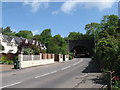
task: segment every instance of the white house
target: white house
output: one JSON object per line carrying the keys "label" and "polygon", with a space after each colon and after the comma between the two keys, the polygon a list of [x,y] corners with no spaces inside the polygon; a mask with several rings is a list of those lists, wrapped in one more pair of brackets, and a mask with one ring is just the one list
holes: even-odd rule
{"label": "white house", "polygon": [[21,38],[13,36],[11,36],[3,35],[1,32],[0,35],[0,43],[4,48],[4,50],[0,50],[0,53],[7,53],[5,54],[9,53],[13,53],[13,54],[17,53],[19,48],[17,47],[21,46],[19,47],[24,48],[26,46],[34,45],[38,46],[42,49],[46,49],[46,47],[43,43],[42,45],[41,42],[35,41],[37,40],[22,38],[21,36]]}
{"label": "white house", "polygon": [[17,52],[18,48],[17,50],[18,45],[15,40],[14,38],[9,37],[5,35],[2,35],[2,33],[0,33],[0,43],[4,48],[4,50],[0,50],[0,53],[7,53],[5,54],[10,53],[17,53]]}

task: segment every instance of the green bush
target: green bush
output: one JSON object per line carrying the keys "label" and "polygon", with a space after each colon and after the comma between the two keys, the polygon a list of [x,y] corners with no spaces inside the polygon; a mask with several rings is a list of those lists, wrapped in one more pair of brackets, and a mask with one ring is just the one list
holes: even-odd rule
{"label": "green bush", "polygon": [[11,60],[7,60],[7,57],[3,56],[0,58],[0,64],[9,64],[7,65],[12,64],[13,64],[13,61]]}
{"label": "green bush", "polygon": [[69,60],[73,59],[74,56],[73,53],[69,53]]}
{"label": "green bush", "polygon": [[28,55],[34,54],[34,51],[30,48],[26,48],[23,50],[23,54]]}
{"label": "green bush", "polygon": [[15,60],[18,60],[18,56],[17,57],[16,55]]}
{"label": "green bush", "polygon": [[113,84],[114,84],[113,87],[115,89],[120,90],[120,80],[116,81],[114,81]]}
{"label": "green bush", "polygon": [[3,56],[0,58],[1,62],[1,64],[5,64],[7,60],[7,57]]}

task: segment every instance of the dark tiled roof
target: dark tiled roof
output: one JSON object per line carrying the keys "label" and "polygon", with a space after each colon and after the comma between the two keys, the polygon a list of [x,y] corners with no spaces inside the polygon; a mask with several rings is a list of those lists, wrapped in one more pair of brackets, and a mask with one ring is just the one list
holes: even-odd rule
{"label": "dark tiled roof", "polygon": [[[10,45],[11,39],[12,41],[13,37],[16,42],[16,44],[20,45],[20,43],[25,41],[26,39],[27,38],[21,38],[23,37],[18,38],[20,37],[11,36],[3,35],[3,41],[8,42]],[[29,43],[30,44],[34,43],[33,42],[33,39],[27,39]],[[40,42],[38,42],[38,45],[42,47],[46,46]],[[35,43],[36,45],[36,40]]]}
{"label": "dark tiled roof", "polygon": [[13,36],[9,36],[13,38],[14,38],[17,44],[20,44],[22,41],[22,39],[18,37]]}
{"label": "dark tiled roof", "polygon": [[3,35],[3,40],[4,42],[8,42],[8,39],[7,41],[8,36],[7,35]]}

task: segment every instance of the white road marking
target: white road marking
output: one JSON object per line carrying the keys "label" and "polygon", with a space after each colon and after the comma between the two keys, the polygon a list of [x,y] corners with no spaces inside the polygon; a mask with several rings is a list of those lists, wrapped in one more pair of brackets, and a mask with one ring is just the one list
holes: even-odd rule
{"label": "white road marking", "polygon": [[34,77],[37,78],[38,78],[46,76],[57,72],[58,71],[54,71],[49,73],[48,73],[38,76]]}
{"label": "white road marking", "polygon": [[76,63],[74,64],[72,65],[74,66],[78,64]]}
{"label": "white road marking", "polygon": [[56,73],[58,71],[52,71],[54,72],[50,72],[50,74]]}
{"label": "white road marking", "polygon": [[[56,73],[58,71],[53,71],[49,73],[48,73],[38,76],[34,77],[36,78],[40,78],[46,76],[50,74]],[[68,66],[63,68],[60,70],[64,70],[70,68],[72,66]],[[78,62],[72,65],[74,66],[78,64],[84,60],[82,60]]]}
{"label": "white road marking", "polygon": [[63,68],[60,70],[64,70],[71,67],[72,66],[68,66]]}
{"label": "white road marking", "polygon": [[78,64],[84,60],[82,58],[82,60],[74,64],[71,64],[74,66]]}
{"label": "white road marking", "polygon": [[1,87],[0,88],[4,88],[15,85],[22,83],[23,82],[19,82],[12,84]]}
{"label": "white road marking", "polygon": [[[48,73],[38,76],[34,77],[37,78],[38,78],[46,76],[50,74],[52,74],[57,72],[59,71],[53,71],[49,73]],[[22,83],[23,82],[19,82],[12,84],[1,87],[0,86],[0,90],[2,88],[4,88],[15,85]],[[64,70],[70,68],[72,66],[68,66],[63,68],[60,70]],[[82,60],[74,64],[73,65],[73,66],[78,64],[84,60],[82,58]],[[83,75],[85,76],[81,76],[84,77],[88,75],[88,74]]]}

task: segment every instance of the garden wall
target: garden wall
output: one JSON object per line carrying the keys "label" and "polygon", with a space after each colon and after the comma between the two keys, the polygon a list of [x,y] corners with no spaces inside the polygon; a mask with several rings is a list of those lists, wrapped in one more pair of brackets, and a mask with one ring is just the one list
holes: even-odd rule
{"label": "garden wall", "polygon": [[39,55],[27,55],[19,54],[19,57],[18,58],[20,62],[20,68],[32,67],[33,66],[42,65],[54,63],[54,54],[49,54],[43,53],[42,55],[42,53]]}

